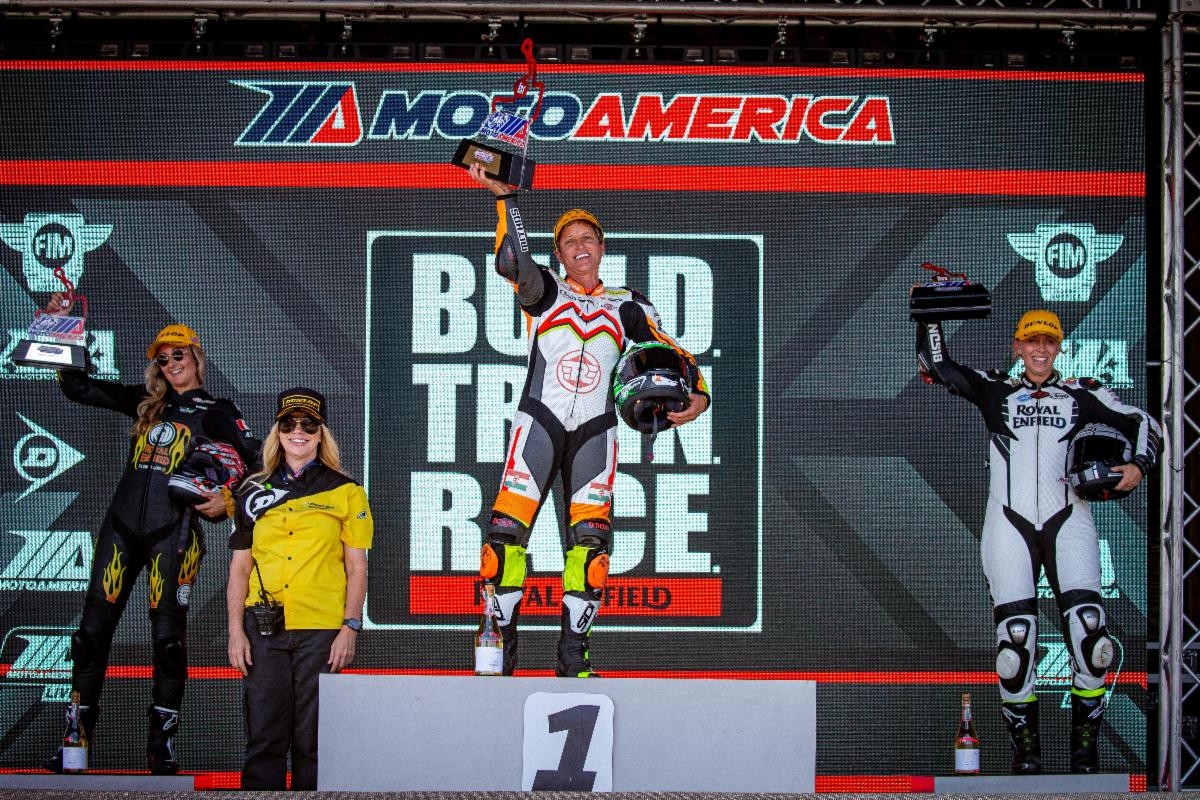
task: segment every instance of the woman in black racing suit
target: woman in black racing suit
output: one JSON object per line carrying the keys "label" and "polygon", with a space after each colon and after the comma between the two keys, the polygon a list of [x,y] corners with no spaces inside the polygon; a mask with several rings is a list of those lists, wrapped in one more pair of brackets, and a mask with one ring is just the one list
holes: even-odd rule
{"label": "woman in black racing suit", "polygon": [[[169,499],[167,482],[184,458],[194,436],[233,447],[248,466],[256,462],[258,447],[234,402],[209,396],[202,388],[207,360],[193,329],[180,324],[164,327],[148,349],[144,385],[126,385],[93,379],[82,371],[59,371],[60,388],[68,398],[82,404],[117,411],[134,419],[128,460],[97,537],[80,626],[71,638],[72,689],[79,692],[82,722],[92,742],[112,639],[136,578],[144,567],[148,572],[148,596],[153,645],[152,702],[148,710],[147,762],[152,774],[174,774],[180,768],[173,748],[187,671],[185,637],[189,599],[205,549],[197,514],[215,521],[230,515],[232,498],[228,491],[207,494],[207,500],[189,508]],[[68,313],[71,307],[56,293],[47,309],[47,313]],[[49,771],[62,772],[62,748],[42,764]]]}

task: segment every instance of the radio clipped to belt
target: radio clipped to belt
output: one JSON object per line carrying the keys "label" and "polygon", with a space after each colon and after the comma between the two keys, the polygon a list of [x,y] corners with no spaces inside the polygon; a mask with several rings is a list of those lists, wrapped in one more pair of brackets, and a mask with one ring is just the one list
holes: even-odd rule
{"label": "radio clipped to belt", "polygon": [[970,282],[964,274],[951,272],[942,267],[926,262],[920,267],[935,273],[932,280],[916,284],[911,288],[909,303],[910,319],[922,323],[946,320],[987,318],[990,314],[992,304],[989,292],[983,285]]}
{"label": "radio clipped to belt", "polygon": [[282,630],[284,619],[284,607],[276,601],[272,594],[265,589],[265,585],[261,576],[261,571],[256,559],[254,567],[260,584],[260,601],[251,606],[250,610],[257,630],[260,636],[265,637],[274,636]]}

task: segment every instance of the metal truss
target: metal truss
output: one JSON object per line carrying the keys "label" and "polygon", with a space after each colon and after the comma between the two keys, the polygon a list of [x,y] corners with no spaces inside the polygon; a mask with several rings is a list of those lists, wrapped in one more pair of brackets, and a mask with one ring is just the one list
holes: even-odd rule
{"label": "metal truss", "polygon": [[681,0],[658,2],[654,0],[460,0],[206,0],[200,4],[194,0],[0,0],[0,15],[71,13],[102,15],[191,16],[204,13],[278,19],[341,16],[361,20],[543,22],[644,22],[734,25],[780,25],[802,21],[812,24],[911,25],[937,24],[975,26],[1025,27],[1055,25],[1122,30],[1144,29],[1155,23],[1158,9],[1167,0],[809,0],[800,3],[781,0]]}
{"label": "metal truss", "polygon": [[1200,681],[1193,655],[1200,647],[1200,491],[1196,490],[1200,471],[1200,217],[1200,31],[1190,3],[1174,0],[1163,32],[1163,84],[1162,195],[1163,263],[1162,410],[1167,441],[1162,464],[1162,533],[1160,606],[1159,723],[1159,790],[1168,791],[1200,787],[1200,755],[1194,735],[1195,708],[1200,702]]}

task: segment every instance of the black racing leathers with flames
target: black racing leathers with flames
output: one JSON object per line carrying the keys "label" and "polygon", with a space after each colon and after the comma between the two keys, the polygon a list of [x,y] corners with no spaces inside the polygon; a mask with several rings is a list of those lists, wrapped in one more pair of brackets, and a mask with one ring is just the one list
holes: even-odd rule
{"label": "black racing leathers with flames", "polygon": [[[196,510],[172,501],[166,488],[172,472],[181,464],[193,438],[199,436],[234,446],[249,467],[257,462],[260,443],[251,434],[235,404],[197,389],[180,394],[168,388],[167,402],[158,419],[147,431],[132,435],[124,469],[99,531],[79,629],[72,638],[73,689],[80,691],[82,704],[95,710],[102,690],[113,635],[140,571],[147,570],[149,612],[153,645],[153,705],[176,712],[180,708],[186,676],[186,618],[191,593],[205,548]],[[74,402],[114,411],[136,420],[138,406],[147,395],[144,386],[96,380],[79,371],[58,372],[61,391]]]}

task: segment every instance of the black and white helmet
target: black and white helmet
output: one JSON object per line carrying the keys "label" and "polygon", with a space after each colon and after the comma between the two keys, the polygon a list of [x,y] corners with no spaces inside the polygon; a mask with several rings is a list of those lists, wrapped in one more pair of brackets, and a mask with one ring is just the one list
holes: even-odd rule
{"label": "black and white helmet", "polygon": [[681,411],[688,406],[691,391],[687,378],[687,366],[680,353],[667,344],[656,342],[644,342],[632,345],[620,358],[614,371],[612,391],[618,413],[629,426],[644,434],[656,434],[674,425],[665,415],[674,411]]}
{"label": "black and white helmet", "polygon": [[1077,496],[1087,501],[1103,501],[1117,499],[1130,494],[1128,490],[1116,491],[1115,487],[1124,476],[1111,468],[1132,461],[1132,446],[1128,439],[1116,429],[1099,423],[1090,423],[1079,430],[1071,440],[1068,452],[1068,479]]}

